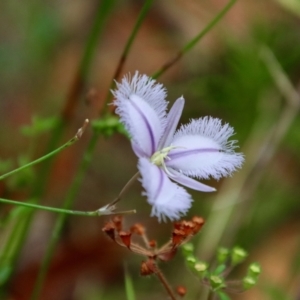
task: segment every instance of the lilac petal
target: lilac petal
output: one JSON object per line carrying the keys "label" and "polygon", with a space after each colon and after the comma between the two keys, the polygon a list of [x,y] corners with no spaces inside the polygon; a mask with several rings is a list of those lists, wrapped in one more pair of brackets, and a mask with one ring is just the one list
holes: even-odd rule
{"label": "lilac petal", "polygon": [[188,210],[191,206],[192,199],[190,195],[186,191],[186,190],[171,181],[163,170],[157,166],[152,164],[148,159],[144,158],[140,158],[138,166],[140,172],[142,176],[141,182],[144,189],[149,202],[152,206],[151,216],[158,216],[159,221],[164,220],[165,221],[167,217],[171,220],[179,219],[181,216],[186,214]]}
{"label": "lilac petal", "polygon": [[170,145],[171,141],[173,138],[176,129],[180,118],[181,116],[184,105],[184,101],[185,102],[183,97],[179,97],[181,98],[177,99],[171,108],[168,114],[167,119],[166,125],[163,136],[162,137],[159,143],[158,148],[159,150]]}
{"label": "lilac petal", "polygon": [[134,143],[139,146],[142,151],[149,157],[155,152],[157,148],[158,142],[162,134],[163,127],[161,121],[156,113],[152,107],[143,99],[136,95],[131,95],[127,101],[123,105],[124,111],[121,116],[121,119],[124,123],[127,129],[132,137]]}
{"label": "lilac petal", "polygon": [[169,170],[171,174],[172,174],[171,179],[179,183],[180,184],[192,189],[199,191],[206,192],[212,192],[216,191],[216,189],[207,185],[204,184],[181,173],[177,171],[173,170]]}
{"label": "lilac petal", "polygon": [[137,71],[132,79],[128,76],[123,78],[121,83],[117,83],[117,89],[112,92],[115,97],[114,105],[117,105],[116,113],[120,115],[120,120],[124,125],[136,145],[138,145],[147,156],[151,156],[156,150],[164,128],[166,120],[166,110],[168,102],[165,99],[166,95],[166,91],[161,84],[159,84],[154,80],[145,75],[140,75]]}
{"label": "lilac petal", "polygon": [[228,141],[228,139],[233,133],[233,128],[228,125],[229,124],[222,125],[220,120],[206,117],[202,119],[193,120],[188,124],[181,127],[174,137],[171,145],[179,148],[171,150],[168,155],[169,159],[165,161],[167,167],[170,167],[186,175],[201,178],[208,178],[211,176],[217,179],[224,176],[228,176],[238,168],[240,168],[244,160],[243,155],[239,153],[234,153],[235,141]]}
{"label": "lilac petal", "polygon": [[133,150],[137,157],[141,158],[142,157],[147,157],[147,155],[140,147],[140,146],[133,141],[132,140],[131,145]]}

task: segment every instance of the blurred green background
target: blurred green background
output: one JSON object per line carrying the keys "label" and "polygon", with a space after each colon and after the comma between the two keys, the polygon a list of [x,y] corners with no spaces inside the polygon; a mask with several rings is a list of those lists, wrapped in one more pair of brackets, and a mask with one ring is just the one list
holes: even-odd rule
{"label": "blurred green background", "polygon": [[[187,99],[182,122],[208,115],[220,118],[234,127],[241,150],[246,156],[246,163],[243,169],[226,180],[207,182],[219,190],[214,194],[193,193],[194,203],[188,216],[199,215],[208,220],[202,232],[192,240],[201,259],[212,259],[217,245],[229,246],[238,245],[249,251],[249,261],[260,261],[263,271],[259,285],[245,294],[232,295],[232,299],[297,299],[300,295],[300,230],[300,130],[299,106],[300,50],[300,5],[298,0],[259,1],[239,0],[225,16],[195,47],[158,79],[168,90],[170,103],[182,95]],[[144,2],[136,0],[112,0],[105,15],[100,18],[104,25],[90,51],[91,65],[83,68],[84,53],[101,1],[91,0],[62,1],[12,0],[0,2],[0,171],[3,173],[45,154],[55,125],[61,117],[64,122],[58,145],[62,144],[73,136],[86,118],[93,120],[98,117],[125,44]],[[139,276],[140,263],[144,258],[135,255],[111,242],[101,231],[107,217],[95,218],[69,217],[55,252],[40,299],[126,299],[123,267],[125,262],[133,279],[137,299],[168,299],[156,277],[146,279]],[[227,3],[223,0],[166,0],[154,2],[130,50],[122,74],[137,71],[151,75],[174,56],[187,42],[200,32]],[[110,138],[100,137],[91,163],[82,181],[73,208],[79,210],[94,210],[110,202],[136,172],[136,159],[125,136],[117,134]],[[35,215],[30,231],[11,277],[4,289],[5,299],[29,299],[57,214],[39,211]],[[74,178],[92,133],[90,127],[80,141],[53,159],[41,201],[45,205],[60,207]],[[171,224],[159,224],[156,219],[149,217],[151,208],[141,195],[141,187],[138,181],[118,205],[119,210],[137,209],[137,214],[125,217],[125,225],[129,227],[136,222],[146,225],[149,237],[163,243],[170,238]],[[0,182],[0,194],[2,198],[20,200],[29,199],[41,165],[32,168]],[[186,299],[195,299],[201,288],[199,281],[186,268],[179,252],[175,259],[160,266],[173,287],[182,283],[189,290]],[[3,249],[13,221],[18,222],[12,206],[0,204],[0,244]],[[243,265],[234,275],[239,276],[244,272]]]}

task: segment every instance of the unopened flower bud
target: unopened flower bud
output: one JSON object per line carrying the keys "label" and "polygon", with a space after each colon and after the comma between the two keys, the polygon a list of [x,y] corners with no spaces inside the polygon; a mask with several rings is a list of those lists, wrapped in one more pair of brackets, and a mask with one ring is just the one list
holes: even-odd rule
{"label": "unopened flower bud", "polygon": [[189,268],[193,270],[194,270],[196,262],[196,260],[194,256],[192,255],[190,255],[186,257],[186,261]]}
{"label": "unopened flower bud", "polygon": [[261,271],[261,268],[259,264],[257,263],[253,263],[249,266],[247,275],[252,277],[256,278],[260,275]]}
{"label": "unopened flower bud", "polygon": [[218,276],[214,275],[211,275],[210,278],[209,278],[212,289],[215,290],[215,291],[225,287],[226,286],[222,278]]}
{"label": "unopened flower bud", "polygon": [[205,262],[199,261],[195,263],[194,268],[197,273],[200,277],[203,277],[205,275],[208,268],[208,264]]}
{"label": "unopened flower bud", "polygon": [[228,258],[230,253],[229,249],[222,247],[221,246],[218,250],[217,255],[217,260],[219,264],[225,263]]}
{"label": "unopened flower bud", "polygon": [[235,265],[241,263],[247,256],[248,255],[246,251],[243,249],[239,247],[234,247],[232,250],[231,256],[232,264]]}
{"label": "unopened flower bud", "polygon": [[243,278],[243,286],[245,289],[249,289],[253,287],[257,283],[256,279],[250,276],[245,276],[247,277]]}
{"label": "unopened flower bud", "polygon": [[194,251],[194,245],[190,243],[186,243],[188,244],[184,244],[181,249],[182,249],[182,251],[185,256],[192,255]]}

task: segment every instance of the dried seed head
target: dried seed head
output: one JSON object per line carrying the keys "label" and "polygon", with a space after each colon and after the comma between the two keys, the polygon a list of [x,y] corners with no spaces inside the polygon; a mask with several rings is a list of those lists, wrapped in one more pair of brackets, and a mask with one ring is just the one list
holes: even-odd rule
{"label": "dried seed head", "polygon": [[194,234],[198,233],[205,223],[205,221],[202,217],[194,216],[192,219],[192,221],[194,224],[195,225],[193,234]]}
{"label": "dried seed head", "polygon": [[161,261],[169,261],[174,257],[177,252],[177,248],[173,248],[169,250],[164,252],[158,253],[157,256]]}
{"label": "dried seed head", "polygon": [[121,216],[114,216],[112,221],[114,221],[112,222],[116,225],[115,226],[116,231],[120,232],[122,229],[122,225],[123,217]]}
{"label": "dried seed head", "polygon": [[185,233],[187,237],[188,236],[194,235],[195,225],[193,222],[187,221],[183,221],[182,224],[182,229]]}
{"label": "dried seed head", "polygon": [[103,228],[102,231],[106,233],[111,239],[115,241],[115,225],[114,223],[110,221],[111,222],[107,222]]}
{"label": "dried seed head", "polygon": [[183,286],[181,285],[177,287],[176,290],[177,294],[182,297],[185,296],[185,295],[187,291],[187,289]]}
{"label": "dried seed head", "polygon": [[130,249],[131,241],[131,232],[126,232],[122,231],[118,233],[120,234],[119,235],[123,243],[126,247]]}
{"label": "dried seed head", "polygon": [[172,243],[173,247],[177,247],[185,240],[186,236],[185,232],[182,230],[174,229],[172,233]]}
{"label": "dried seed head", "polygon": [[148,259],[147,261],[143,261],[141,264],[140,272],[141,276],[145,276],[152,275],[155,271],[155,265],[153,259]]}
{"label": "dried seed head", "polygon": [[133,233],[135,233],[139,235],[144,235],[146,230],[145,231],[145,227],[142,224],[138,223],[134,224],[130,229],[130,231]]}
{"label": "dried seed head", "polygon": [[150,240],[152,241],[149,241],[149,247],[152,248],[156,248],[157,244],[158,243],[154,240]]}

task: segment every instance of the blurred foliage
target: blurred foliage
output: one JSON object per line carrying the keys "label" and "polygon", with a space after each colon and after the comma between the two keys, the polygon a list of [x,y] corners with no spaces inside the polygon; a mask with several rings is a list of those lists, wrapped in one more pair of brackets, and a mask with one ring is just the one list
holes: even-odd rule
{"label": "blurred foliage", "polygon": [[[54,50],[57,49],[59,39],[61,35],[61,29],[59,25],[57,13],[50,3],[42,3],[38,1],[28,1],[22,4],[17,1],[6,1],[1,3],[0,7],[2,11],[7,13],[2,14],[3,18],[2,23],[3,26],[0,32],[2,39],[0,50],[0,63],[1,67],[0,72],[1,76],[8,79],[10,75],[16,77],[22,72],[25,72],[29,75],[35,75],[44,65],[49,63]],[[8,34],[13,30],[13,35]]]}

